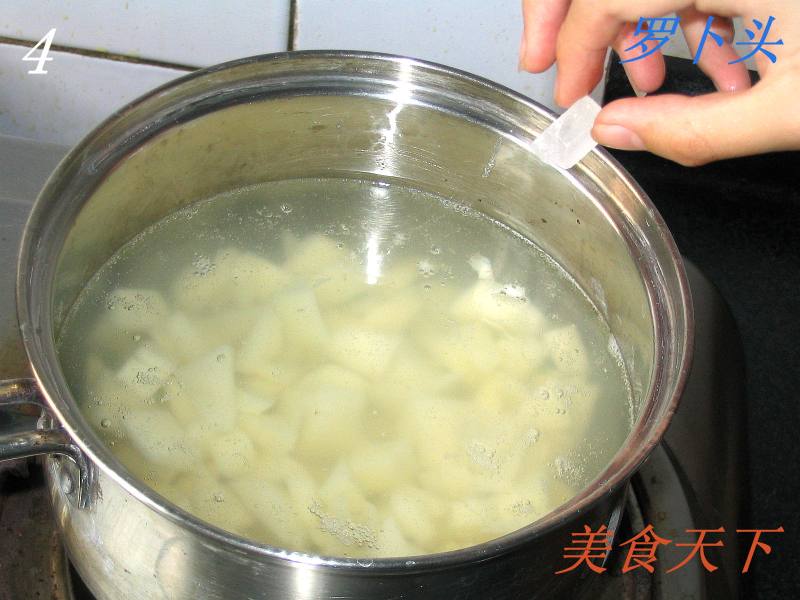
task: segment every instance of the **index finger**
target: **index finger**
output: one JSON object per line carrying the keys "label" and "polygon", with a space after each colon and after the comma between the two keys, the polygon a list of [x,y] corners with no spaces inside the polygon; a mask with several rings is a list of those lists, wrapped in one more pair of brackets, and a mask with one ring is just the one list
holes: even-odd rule
{"label": "index finger", "polygon": [[542,72],[548,69],[555,61],[558,32],[570,6],[570,0],[523,0],[522,5],[524,30],[520,56],[520,67],[531,72]]}
{"label": "index finger", "polygon": [[573,0],[558,37],[556,58],[558,66],[555,96],[556,103],[567,107],[577,99],[589,93],[599,81],[602,74],[603,63],[606,53],[625,23],[638,21],[640,17],[659,17],[693,4],[692,0],[648,0],[632,3],[627,0],[611,0],[600,2],[589,0]]}

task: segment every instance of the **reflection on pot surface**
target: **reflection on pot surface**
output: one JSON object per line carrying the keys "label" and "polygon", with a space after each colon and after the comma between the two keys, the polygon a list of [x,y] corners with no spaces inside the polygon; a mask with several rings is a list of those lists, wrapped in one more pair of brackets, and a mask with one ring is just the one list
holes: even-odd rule
{"label": "reflection on pot surface", "polygon": [[392,184],[328,178],[274,182],[219,195],[175,212],[126,244],[92,278],[65,321],[58,346],[67,379],[93,427],[128,469],[166,498],[212,524],[260,542],[304,552],[357,557],[412,556],[462,548],[505,535],[532,522],[568,500],[602,471],[630,431],[633,407],[622,361],[607,323],[570,276],[531,241],[479,213],[447,199]]}

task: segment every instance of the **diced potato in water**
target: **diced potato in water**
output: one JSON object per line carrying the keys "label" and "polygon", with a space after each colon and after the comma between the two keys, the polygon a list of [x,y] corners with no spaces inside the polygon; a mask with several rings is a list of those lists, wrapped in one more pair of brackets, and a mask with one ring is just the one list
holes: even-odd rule
{"label": "diced potato in water", "polygon": [[347,301],[364,292],[367,288],[363,271],[349,255],[349,251],[340,247],[329,237],[317,234],[309,236],[301,241],[292,241],[286,244],[287,260],[287,269],[300,279],[305,279],[309,282],[320,304],[324,306],[337,305]]}
{"label": "diced potato in water", "polygon": [[113,448],[115,457],[135,476],[152,487],[156,488],[169,486],[182,472],[171,468],[165,465],[149,461],[137,450],[127,442],[115,441]]}
{"label": "diced potato in water", "polygon": [[250,535],[254,521],[254,516],[251,511],[235,492],[208,473],[187,474],[179,480],[174,489],[188,504],[185,508],[198,517],[216,526],[242,536]]}
{"label": "diced potato in water", "polygon": [[336,384],[340,377],[347,378],[347,373],[330,367],[326,371],[319,372],[317,378],[306,378],[285,401],[285,410],[299,423],[300,429],[297,450],[299,454],[313,461],[330,461],[346,452],[359,440],[351,433],[358,430],[366,403],[366,396],[360,387]]}
{"label": "diced potato in water", "polygon": [[412,321],[418,314],[422,306],[422,301],[420,297],[412,292],[397,292],[384,299],[376,300],[369,298],[360,302],[354,310],[358,324],[368,329],[385,332],[400,332],[407,328]]}
{"label": "diced potato in water", "polygon": [[352,473],[346,462],[342,459],[330,471],[329,475],[319,488],[318,497],[325,509],[354,520],[366,523],[372,520],[375,516],[375,506],[370,503],[352,477]]}
{"label": "diced potato in water", "polygon": [[172,286],[171,295],[174,305],[181,310],[191,313],[198,314],[227,305],[232,284],[231,271],[224,266],[227,256],[224,252],[219,252],[214,259],[200,256],[193,264],[188,265],[176,279]]}
{"label": "diced potato in water", "polygon": [[105,439],[114,439],[123,437],[122,422],[131,408],[141,404],[141,398],[121,386],[119,381],[112,372],[98,356],[90,356],[87,360],[85,377],[88,393],[84,403],[84,414],[89,422],[94,426]]}
{"label": "diced potato in water", "polygon": [[419,281],[421,275],[418,266],[418,260],[414,259],[407,259],[405,260],[396,262],[388,267],[383,269],[380,284],[387,289],[394,291],[403,289]]}
{"label": "diced potato in water", "polygon": [[362,490],[368,494],[380,494],[409,479],[413,472],[415,459],[412,447],[405,441],[391,441],[379,443],[368,443],[355,447],[349,461],[349,466],[354,479]]}
{"label": "diced potato in water", "polygon": [[247,335],[251,333],[256,323],[264,310],[260,307],[247,307],[239,309],[230,309],[208,313],[198,319],[199,324],[211,347],[217,347],[223,345],[237,346]]}
{"label": "diced potato in water", "polygon": [[162,295],[155,290],[128,288],[118,288],[107,295],[105,302],[105,309],[95,331],[99,334],[106,332],[124,331],[131,335],[145,333],[169,315],[169,309]]}
{"label": "diced potato in water", "polygon": [[175,372],[175,364],[167,357],[143,345],[138,348],[125,363],[121,366],[116,375],[124,389],[136,395],[144,401],[152,399],[166,380]]}
{"label": "diced potato in water", "polygon": [[207,444],[206,449],[210,455],[218,477],[234,477],[248,470],[254,459],[256,454],[255,446],[248,436],[242,431],[235,430],[217,435]]}
{"label": "diced potato in water", "polygon": [[305,284],[285,290],[274,297],[273,308],[281,320],[286,338],[291,340],[298,353],[322,353],[329,345],[329,335],[318,306],[313,290]]}
{"label": "diced potato in water", "polygon": [[524,289],[510,284],[499,284],[489,279],[481,279],[476,282],[473,287],[463,294],[453,305],[452,313],[458,319],[466,323],[477,322],[484,322],[505,331],[516,332],[534,332],[542,328],[543,316],[528,300]]}
{"label": "diced potato in water", "polygon": [[437,524],[447,513],[447,504],[436,496],[417,487],[409,486],[402,486],[390,495],[388,505],[392,516],[405,536],[412,542],[426,549],[434,543],[437,536]]}
{"label": "diced potato in water", "polygon": [[485,538],[485,531],[488,518],[488,508],[486,500],[478,497],[469,497],[465,495],[453,501],[450,506],[447,524],[448,534],[464,545],[469,545],[472,540]]}
{"label": "diced potato in water", "polygon": [[259,256],[233,248],[228,248],[218,252],[213,259],[200,257],[177,278],[172,290],[172,296],[176,305],[182,309],[196,313],[202,313],[232,304],[243,306],[263,302],[289,283],[290,278],[281,268],[268,260]]}
{"label": "diced potato in water", "polygon": [[386,372],[375,386],[373,393],[378,400],[387,407],[393,408],[400,413],[404,412],[404,401],[408,398],[423,396],[438,396],[445,395],[460,383],[462,376],[442,369],[423,352],[413,345],[407,343],[398,348]]}
{"label": "diced potato in water", "polygon": [[167,411],[161,408],[153,407],[130,409],[121,424],[127,441],[149,462],[156,463],[177,470],[188,470],[197,464],[200,459],[199,449],[187,440],[186,431],[174,417]]}
{"label": "diced potato in water", "polygon": [[317,483],[307,468],[301,463],[292,459],[287,459],[282,462],[282,480],[286,482],[287,490],[293,506],[296,510],[299,518],[306,528],[313,528],[319,526],[318,517],[311,512],[317,501]]}
{"label": "diced potato in water", "polygon": [[265,258],[249,252],[238,250],[228,250],[229,259],[223,262],[222,268],[228,269],[232,282],[232,286],[229,293],[240,305],[263,304],[267,301],[278,291],[290,284],[291,276],[281,267]]}
{"label": "diced potato in water", "polygon": [[356,264],[346,258],[344,263],[332,265],[311,280],[312,287],[321,307],[335,307],[348,302],[366,292],[368,286],[362,269]]}
{"label": "diced potato in water", "polygon": [[400,439],[413,440],[421,467],[440,464],[443,459],[461,458],[464,454],[465,448],[462,433],[465,403],[447,398],[430,397],[408,398],[407,409],[399,425]]}
{"label": "diced potato in water", "polygon": [[521,381],[526,379],[549,358],[548,350],[542,342],[540,335],[522,335],[518,332],[514,334],[505,333],[498,336],[496,347],[499,354],[498,368],[503,372]]}
{"label": "diced potato in water", "polygon": [[150,334],[160,349],[174,360],[180,363],[193,359],[210,349],[209,337],[198,325],[196,321],[180,311],[175,311],[150,329]]}
{"label": "diced potato in water", "polygon": [[364,402],[357,396],[343,393],[320,398],[318,405],[311,404],[305,420],[301,427],[297,448],[298,454],[310,460],[327,461],[334,459],[342,453],[347,451],[358,441],[352,434],[354,424],[359,423]]}
{"label": "diced potato in water", "polygon": [[412,556],[424,554],[423,550],[409,541],[404,534],[393,517],[387,517],[383,522],[381,526],[375,554],[379,557],[399,557]]}
{"label": "diced potato in water", "polygon": [[594,411],[597,399],[595,388],[580,381],[576,383],[552,373],[545,373],[533,379],[530,386],[531,394],[519,407],[519,415],[529,420],[543,431],[562,432],[570,432],[574,435],[582,435],[590,425],[590,418]]}
{"label": "diced potato in water", "polygon": [[253,393],[241,388],[237,388],[236,393],[236,403],[240,415],[259,415],[268,411],[274,406],[275,402],[274,398],[260,394]]}
{"label": "diced potato in water", "polygon": [[485,529],[485,536],[496,538],[508,534],[528,525],[545,513],[537,512],[535,501],[526,495],[512,492],[493,495],[487,499],[492,510]]}
{"label": "diced potato in water", "polygon": [[386,369],[401,340],[396,334],[384,333],[364,328],[346,328],[334,332],[331,339],[331,357],[341,364],[371,379],[380,376]]}
{"label": "diced potato in water", "polygon": [[531,388],[501,373],[487,377],[477,390],[475,397],[476,402],[483,408],[496,415],[517,408],[532,396]]}
{"label": "diced potato in water", "polygon": [[[541,266],[519,282],[504,275],[529,255],[498,249],[496,265],[477,252],[490,252],[478,235],[460,248],[448,246],[455,230],[428,247],[419,247],[417,228],[365,237],[358,223],[341,234],[296,236],[287,228],[256,236],[253,253],[236,247],[247,238],[231,238],[220,251],[216,232],[206,257],[190,248],[193,258],[182,274],[149,291],[142,268],[133,282],[120,277],[117,289],[100,297],[114,306],[85,327],[96,354],[78,361],[86,418],[134,474],[181,507],[217,526],[282,548],[336,556],[373,557],[408,556],[455,549],[496,538],[531,523],[571,497],[590,478],[597,435],[590,434],[601,414],[611,389],[595,367],[612,370],[619,365],[588,340],[606,339],[560,313],[553,278],[541,277]],[[295,214],[288,205],[258,220],[265,229]],[[266,257],[282,254],[269,244],[283,235],[285,260],[274,262]],[[369,246],[369,256],[356,255],[341,239]],[[339,226],[327,223],[325,232],[339,232]]]}
{"label": "diced potato in water", "polygon": [[278,409],[296,422],[302,420],[307,414],[309,405],[315,406],[324,402],[327,397],[339,398],[336,394],[347,395],[359,399],[355,404],[361,409],[366,401],[365,394],[367,383],[361,376],[347,369],[334,364],[327,364],[317,368],[298,381],[286,391]]}
{"label": "diced potato in water", "polygon": [[494,370],[497,366],[500,358],[495,346],[495,340],[493,334],[486,326],[479,323],[472,323],[461,326],[453,326],[430,329],[423,324],[416,333],[419,344],[426,350],[431,358],[458,375],[465,380],[474,382]]}
{"label": "diced potato in water", "polygon": [[241,388],[250,393],[268,398],[277,396],[295,382],[301,374],[301,369],[295,363],[284,360],[277,360],[265,364],[259,373],[240,374],[239,381]]}
{"label": "diced potato in water", "polygon": [[557,479],[551,479],[546,482],[549,493],[549,497],[546,502],[543,502],[543,506],[547,506],[548,513],[549,512],[560,506],[572,498],[578,490],[570,486],[562,479],[555,478]]}
{"label": "diced potato in water", "polygon": [[307,546],[307,530],[299,516],[298,511],[302,509],[294,505],[286,489],[279,483],[254,475],[245,474],[231,482],[231,486],[242,503],[247,505],[252,513],[268,531],[270,544],[291,549],[301,549]]}
{"label": "diced potato in water", "polygon": [[286,237],[284,246],[287,256],[286,269],[307,279],[315,277],[332,265],[339,264],[347,253],[336,246],[336,242],[330,237],[319,234],[312,234],[302,240]]}
{"label": "diced potato in water", "polygon": [[434,492],[450,501],[454,501],[473,493],[485,486],[485,481],[465,464],[464,460],[458,459],[453,456],[443,456],[429,460],[421,469],[418,475],[419,483],[423,488]]}
{"label": "diced potato in water", "polygon": [[230,346],[222,346],[179,368],[175,373],[176,379],[180,386],[180,393],[170,399],[172,413],[184,415],[195,414],[197,419],[220,431],[229,431],[235,427],[237,419],[236,390],[234,375],[234,353]]}
{"label": "diced potato in water", "polygon": [[284,341],[283,330],[280,321],[273,311],[268,308],[264,308],[250,331],[242,341],[236,359],[236,372],[258,374],[282,351]]}
{"label": "diced potato in water", "polygon": [[559,370],[569,373],[586,373],[589,367],[589,359],[579,331],[573,323],[547,332],[543,335],[543,339],[549,351],[552,361]]}
{"label": "diced potato in water", "polygon": [[269,414],[255,415],[245,414],[240,421],[240,426],[250,437],[259,449],[267,455],[272,457],[286,455],[294,448],[298,438],[299,426],[280,414]]}
{"label": "diced potato in water", "polygon": [[159,402],[167,408],[176,419],[185,427],[195,422],[197,418],[197,412],[191,400],[188,396],[184,397],[184,390],[182,384],[174,375],[165,380],[160,390],[160,395]]}
{"label": "diced potato in water", "polygon": [[380,514],[376,506],[369,502],[354,482],[346,463],[339,462],[319,489],[317,501],[310,508],[311,513],[318,518],[318,526],[311,530],[312,539],[321,549],[323,553],[353,556],[360,556],[373,554],[378,542]]}

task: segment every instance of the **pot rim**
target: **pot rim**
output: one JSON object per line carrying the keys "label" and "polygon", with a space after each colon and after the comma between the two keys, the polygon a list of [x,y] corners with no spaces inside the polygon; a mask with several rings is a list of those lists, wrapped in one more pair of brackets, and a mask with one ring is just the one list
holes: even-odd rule
{"label": "pot rim", "polygon": [[[341,50],[307,50],[266,54],[239,59],[197,70],[154,89],[122,107],[85,136],[56,167],[38,196],[24,230],[17,267],[17,313],[25,349],[34,375],[52,413],[70,437],[100,470],[132,496],[156,512],[201,536],[263,558],[290,562],[300,566],[359,571],[393,571],[398,569],[435,570],[458,564],[481,562],[498,557],[558,527],[577,513],[581,513],[627,481],[661,439],[678,405],[690,369],[694,338],[694,318],[687,277],[680,253],[663,219],[639,185],[606,150],[598,146],[589,154],[597,156],[646,208],[666,246],[677,277],[678,293],[684,324],[683,342],[675,351],[682,359],[669,400],[656,400],[659,393],[652,381],[647,396],[642,399],[640,415],[623,444],[603,471],[566,502],[532,523],[498,538],[460,549],[417,556],[365,559],[324,556],[289,550],[255,542],[204,522],[161,496],[129,473],[104,444],[87,444],[86,435],[95,436],[76,409],[72,410],[66,398],[75,405],[57,361],[47,354],[56,346],[41,333],[51,325],[35,322],[34,315],[52,317],[52,308],[37,309],[31,297],[32,275],[40,236],[37,225],[47,222],[54,200],[48,192],[64,175],[65,165],[79,158],[91,145],[100,132],[138,107],[165,92],[220,71],[250,64],[280,60],[302,60],[307,57],[363,60],[374,64],[401,63],[478,85],[490,92],[498,93],[552,120],[554,113],[526,96],[479,76],[437,63],[394,54]],[[645,408],[658,402],[664,406],[658,424],[651,427],[643,442],[634,447],[635,432],[643,428]],[[66,394],[53,396],[50,389],[62,389]],[[657,326],[654,332],[655,345],[660,341]],[[647,294],[653,308],[652,291],[648,286]],[[653,359],[658,364],[658,352]]]}

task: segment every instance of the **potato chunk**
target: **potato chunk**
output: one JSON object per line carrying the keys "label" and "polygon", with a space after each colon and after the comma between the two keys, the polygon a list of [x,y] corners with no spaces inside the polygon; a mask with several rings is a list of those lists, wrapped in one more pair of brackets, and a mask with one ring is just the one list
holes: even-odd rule
{"label": "potato chunk", "polygon": [[262,414],[268,411],[274,406],[275,402],[274,398],[260,394],[255,394],[241,388],[237,388],[236,393],[236,402],[238,409],[240,415],[257,415]]}
{"label": "potato chunk", "polygon": [[126,439],[137,449],[146,460],[177,470],[188,470],[200,461],[199,450],[187,440],[186,433],[177,420],[167,411],[158,407],[130,409],[122,423]]}
{"label": "potato chunk", "polygon": [[245,537],[251,534],[254,520],[249,502],[240,500],[236,493],[210,474],[199,469],[198,472],[184,476],[177,484],[173,493],[177,494],[176,503],[195,515],[213,525]]}
{"label": "potato chunk", "polygon": [[305,378],[286,398],[285,409],[301,427],[298,443],[298,452],[309,460],[330,461],[348,451],[359,440],[352,433],[359,430],[359,425],[367,401],[360,378],[336,367],[325,367]]}
{"label": "potato chunk", "polygon": [[211,348],[208,337],[195,320],[177,310],[149,330],[150,334],[162,351],[178,363],[194,359]]}
{"label": "potato chunk", "polygon": [[237,355],[236,368],[237,372],[257,374],[261,373],[266,365],[280,353],[283,348],[283,331],[280,321],[273,311],[269,309],[262,309],[261,313],[248,334],[242,341]]}
{"label": "potato chunk", "polygon": [[466,323],[476,322],[484,322],[494,327],[507,331],[514,332],[525,331],[532,332],[541,328],[543,321],[543,315],[528,302],[524,289],[512,284],[500,284],[491,279],[480,279],[454,303],[452,312],[455,317]]}
{"label": "potato chunk", "polygon": [[302,549],[307,546],[307,530],[297,512],[302,509],[294,505],[288,493],[283,485],[257,475],[244,475],[232,481],[231,486],[241,501],[248,506],[255,517],[268,531],[269,543],[289,549]]}
{"label": "potato chunk", "polygon": [[559,370],[569,373],[586,373],[589,366],[589,359],[586,349],[579,332],[573,323],[560,328],[554,329],[545,333],[543,338],[554,364]]}
{"label": "potato chunk", "polygon": [[84,415],[92,426],[106,439],[117,439],[123,436],[122,422],[132,407],[142,404],[140,397],[122,387],[115,375],[98,356],[89,356],[86,362],[84,382],[87,398],[84,407]]}
{"label": "potato chunk", "polygon": [[368,443],[355,448],[349,460],[349,467],[355,481],[367,494],[381,494],[409,479],[413,473],[414,465],[414,456],[412,446],[407,442],[398,440],[389,442],[373,443]]}
{"label": "potato chunk", "polygon": [[266,414],[256,415],[244,414],[239,424],[263,453],[270,458],[288,454],[295,446],[298,435],[298,425],[281,415],[275,414]]}
{"label": "potato chunk", "polygon": [[273,307],[281,321],[286,339],[290,339],[294,347],[300,352],[308,352],[323,353],[328,346],[329,342],[329,334],[320,312],[314,292],[306,285],[300,285],[283,291],[275,296]]}
{"label": "potato chunk", "polygon": [[431,358],[467,381],[475,381],[496,368],[500,358],[495,345],[495,339],[490,329],[481,323],[474,322],[467,324],[438,328],[428,328],[423,325],[417,334],[420,345],[426,350]]}
{"label": "potato chunk", "polygon": [[233,248],[227,248],[217,253],[213,259],[199,257],[177,278],[172,290],[172,296],[176,305],[182,309],[196,313],[201,313],[231,304],[244,306],[263,302],[289,283],[290,278],[282,269],[265,258]]}
{"label": "potato chunk", "polygon": [[97,331],[125,331],[132,335],[138,333],[145,333],[167,316],[169,312],[163,296],[155,290],[127,288],[118,288],[107,295],[105,306],[107,310],[98,325]]}
{"label": "potato chunk", "polygon": [[228,346],[221,346],[190,363],[178,368],[175,374],[179,387],[179,393],[170,399],[170,409],[182,420],[190,420],[192,415],[209,427],[222,431],[229,431],[235,426],[237,419],[236,388],[234,377],[234,356],[232,348]]}
{"label": "potato chunk", "polygon": [[121,383],[124,389],[134,394],[144,401],[151,400],[162,385],[175,371],[175,365],[169,358],[142,345],[133,354],[120,368],[117,373],[117,378]]}
{"label": "potato chunk", "polygon": [[235,430],[215,436],[206,445],[206,450],[210,455],[217,474],[221,477],[235,477],[249,470],[256,455],[255,445],[243,431]]}
{"label": "potato chunk", "polygon": [[265,258],[249,252],[238,250],[228,250],[229,259],[223,262],[222,268],[228,269],[232,285],[230,292],[231,296],[241,305],[262,304],[272,297],[275,293],[291,283],[291,276],[280,266]]}
{"label": "potato chunk", "polygon": [[310,508],[311,513],[318,518],[317,527],[311,530],[312,539],[324,553],[351,556],[371,555],[378,544],[380,514],[376,506],[368,501],[354,482],[348,468],[344,462],[338,462],[328,478],[319,489],[317,501]]}
{"label": "potato chunk", "polygon": [[437,535],[438,523],[447,512],[447,504],[432,494],[414,486],[402,486],[389,497],[389,508],[393,517],[404,535],[412,542],[426,549],[434,543]]}
{"label": "potato chunk", "polygon": [[400,342],[400,338],[395,334],[383,333],[363,328],[345,328],[335,331],[331,339],[331,357],[341,364],[371,379],[380,376],[386,369]]}

